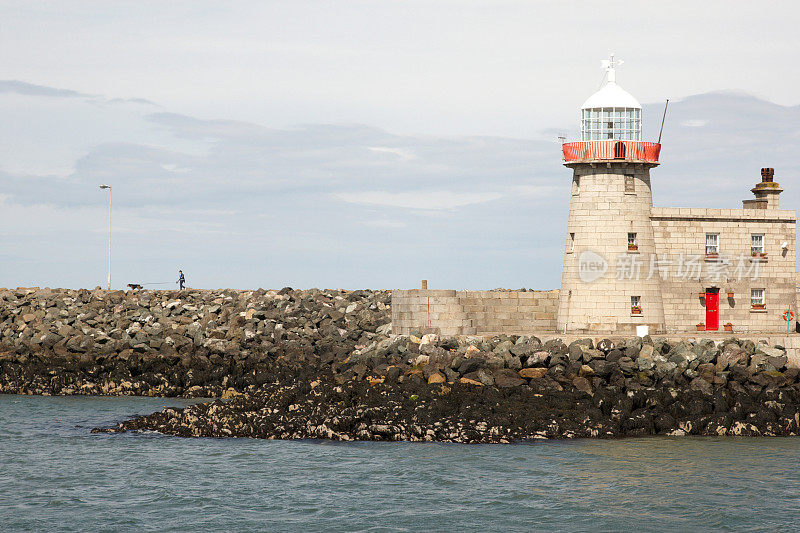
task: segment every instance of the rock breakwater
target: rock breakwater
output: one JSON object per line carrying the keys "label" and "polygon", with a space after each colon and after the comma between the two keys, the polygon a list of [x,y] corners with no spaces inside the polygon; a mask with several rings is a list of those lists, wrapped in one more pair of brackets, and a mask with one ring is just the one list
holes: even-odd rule
{"label": "rock breakwater", "polygon": [[686,435],[797,435],[800,424],[800,370],[789,364],[784,347],[743,339],[674,341],[660,338],[582,339],[567,344],[558,339],[543,341],[533,336],[441,337],[434,335],[391,335],[389,291],[285,290],[147,291],[138,292],[34,289],[0,290],[0,392],[34,394],[127,394],[223,398],[214,402],[181,409],[170,409],[97,431],[152,430],[187,436],[497,442],[543,438],[599,437],[606,438],[659,434]]}
{"label": "rock breakwater", "polygon": [[528,439],[589,437],[610,438],[659,434],[678,435],[797,435],[800,427],[800,387],[797,368],[789,367],[783,348],[738,339],[672,342],[648,337],[617,341],[605,339],[595,344],[588,338],[567,345],[557,339],[543,343],[535,337],[443,338],[428,336],[396,336],[359,348],[316,369],[305,366],[242,397],[179,409],[172,408],[95,431],[151,430],[179,436],[283,438],[325,438],[339,440],[390,440],[470,442],[508,442]]}
{"label": "rock breakwater", "polygon": [[205,397],[241,393],[275,380],[276,367],[306,365],[313,367],[344,357],[360,346],[387,339],[390,331],[390,291],[294,290],[290,289],[246,291],[222,290],[128,291],[26,289],[0,290],[0,393],[45,394],[89,394]]}

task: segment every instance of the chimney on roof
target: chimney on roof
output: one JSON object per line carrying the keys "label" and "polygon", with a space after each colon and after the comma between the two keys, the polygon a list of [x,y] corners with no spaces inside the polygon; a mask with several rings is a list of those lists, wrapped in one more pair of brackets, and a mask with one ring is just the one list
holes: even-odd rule
{"label": "chimney on roof", "polygon": [[743,200],[743,208],[748,209],[779,209],[779,195],[783,190],[777,182],[774,182],[774,168],[761,168],[761,181],[752,189],[755,199],[747,200]]}

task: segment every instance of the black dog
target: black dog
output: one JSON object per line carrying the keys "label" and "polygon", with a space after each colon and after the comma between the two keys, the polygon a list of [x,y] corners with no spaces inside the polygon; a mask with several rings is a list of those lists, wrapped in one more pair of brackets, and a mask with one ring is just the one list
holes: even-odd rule
{"label": "black dog", "polygon": [[133,283],[128,284],[128,286],[133,290],[140,290],[143,288],[142,285]]}

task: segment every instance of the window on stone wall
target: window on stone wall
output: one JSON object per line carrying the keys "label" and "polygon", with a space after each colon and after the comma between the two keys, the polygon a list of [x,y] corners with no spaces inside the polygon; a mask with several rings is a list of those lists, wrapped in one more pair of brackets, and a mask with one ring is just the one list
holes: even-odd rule
{"label": "window on stone wall", "polygon": [[580,191],[580,176],[574,176],[573,180],[572,193],[574,195],[578,195]]}
{"label": "window on stone wall", "polygon": [[630,251],[634,251],[638,250],[637,233],[628,232],[627,236],[627,240],[628,250]]}
{"label": "window on stone wall", "polygon": [[575,233],[571,232],[569,234],[569,251],[571,254],[574,250],[575,244]]}
{"label": "window on stone wall", "polygon": [[635,184],[634,175],[625,175],[624,180],[624,185],[625,193],[635,193]]}
{"label": "window on stone wall", "polygon": [[752,256],[759,256],[763,255],[764,251],[764,234],[751,234],[751,252]]}
{"label": "window on stone wall", "polygon": [[640,303],[641,300],[639,295],[636,296],[631,296],[631,313],[634,314],[640,314],[642,313],[642,309]]}
{"label": "window on stone wall", "polygon": [[754,309],[761,309],[765,308],[765,289],[761,288],[751,289],[751,307]]}
{"label": "window on stone wall", "polygon": [[719,233],[706,233],[706,248],[705,252],[707,256],[710,255],[717,255],[719,252]]}

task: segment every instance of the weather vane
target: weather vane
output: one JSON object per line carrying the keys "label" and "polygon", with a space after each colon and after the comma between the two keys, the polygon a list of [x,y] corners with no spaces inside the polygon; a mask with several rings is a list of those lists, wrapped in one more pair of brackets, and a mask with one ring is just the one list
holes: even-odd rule
{"label": "weather vane", "polygon": [[605,69],[608,75],[608,82],[615,82],[615,69],[620,66],[625,62],[621,60],[615,60],[615,55],[612,51],[610,54],[610,59],[606,60],[601,60],[601,65],[603,69]]}

